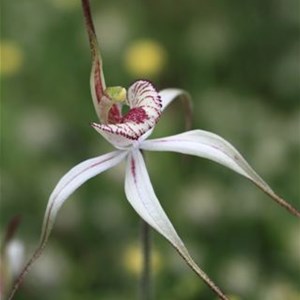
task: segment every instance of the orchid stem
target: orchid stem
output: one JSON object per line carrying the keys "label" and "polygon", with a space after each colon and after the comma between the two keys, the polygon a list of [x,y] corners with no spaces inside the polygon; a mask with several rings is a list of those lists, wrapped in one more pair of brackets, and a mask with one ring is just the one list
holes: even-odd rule
{"label": "orchid stem", "polygon": [[140,281],[139,298],[141,300],[149,300],[152,298],[151,295],[151,231],[150,227],[145,221],[141,220],[141,234],[140,232],[141,239],[142,261],[142,268]]}

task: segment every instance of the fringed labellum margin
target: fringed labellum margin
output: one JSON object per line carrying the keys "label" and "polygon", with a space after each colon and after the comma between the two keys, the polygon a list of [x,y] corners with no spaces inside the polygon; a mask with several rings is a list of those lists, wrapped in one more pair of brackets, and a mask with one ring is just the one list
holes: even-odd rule
{"label": "fringed labellum margin", "polygon": [[[113,123],[92,123],[92,126],[106,139],[115,147],[120,149],[124,149],[134,145],[137,141],[140,142],[148,136],[147,134],[157,123],[161,114],[161,107],[162,109],[161,99],[159,94],[150,82],[143,80],[138,80],[129,87],[125,101],[128,105],[130,109],[124,116],[120,115],[117,120],[109,117],[115,110],[113,99],[109,99],[110,103],[106,100],[109,98],[105,95],[105,100],[106,106],[109,106],[109,110],[105,110],[107,114],[105,120],[113,119],[117,122]],[[125,104],[119,103],[120,106]]]}

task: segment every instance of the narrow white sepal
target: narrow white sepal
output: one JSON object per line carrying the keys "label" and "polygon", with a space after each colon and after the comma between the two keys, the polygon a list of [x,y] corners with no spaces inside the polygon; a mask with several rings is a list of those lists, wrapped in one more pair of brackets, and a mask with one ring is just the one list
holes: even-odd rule
{"label": "narrow white sepal", "polygon": [[254,183],[258,187],[273,199],[275,202],[283,207],[296,217],[300,218],[300,211],[291,204],[276,194],[270,187],[252,168],[235,148],[228,142],[216,134],[201,130],[193,130],[180,134],[163,138],[144,141],[140,146],[140,149],[154,151],[170,151],[193,155],[209,159],[225,166],[244,176]]}
{"label": "narrow white sepal", "polygon": [[25,275],[29,272],[33,264],[41,255],[45,247],[55,221],[58,211],[70,195],[85,182],[89,179],[114,166],[121,162],[128,153],[125,151],[115,151],[110,153],[94,158],[85,161],[72,168],[68,173],[64,175],[58,183],[50,196],[44,218],[43,226],[39,245],[38,246],[18,277],[13,287],[10,292],[7,300],[12,300],[13,297],[23,280]]}
{"label": "narrow white sepal", "polygon": [[[179,99],[179,96],[185,96],[188,100],[191,103],[190,98],[189,94],[185,91],[180,89],[172,88],[169,88],[162,90],[159,92],[161,99],[162,107],[162,111],[164,111],[174,100]],[[190,103],[189,103],[190,106],[192,104]]]}
{"label": "narrow white sepal", "polygon": [[192,269],[221,299],[228,300],[226,296],[198,266],[191,257],[188,251],[169,220],[158,200],[153,189],[141,152],[138,150],[134,150],[128,155],[125,182],[125,191],[127,199],[135,210],[140,216],[144,220],[169,241]]}
{"label": "narrow white sepal", "polygon": [[225,166],[246,177],[260,186],[264,187],[264,190],[268,192],[273,193],[271,189],[255,171],[251,167],[237,150],[228,142],[216,134],[201,130],[194,130],[176,135],[163,138],[144,141],[140,147],[141,149],[153,151],[170,151],[193,155],[209,159]]}
{"label": "narrow white sepal", "polygon": [[191,98],[189,93],[183,90],[179,89],[172,88],[168,88],[163,90],[159,92],[161,98],[162,106],[162,112],[175,100],[181,100],[183,113],[185,117],[185,129],[187,130],[191,129],[192,125],[192,114],[193,116],[192,109],[192,103]]}
{"label": "narrow white sepal", "polygon": [[69,172],[64,175],[58,183],[50,196],[45,214],[44,219],[41,237],[41,243],[46,242],[54,224],[58,211],[70,195],[85,182],[91,178],[99,174],[108,169],[113,167],[119,163],[124,159],[128,152],[122,151],[115,151],[95,158],[89,159],[83,162],[72,168]]}
{"label": "narrow white sepal", "polygon": [[134,150],[128,155],[127,162],[125,184],[125,191],[127,199],[140,216],[156,230],[168,239],[170,242],[175,243],[182,244],[176,232],[161,206],[156,196],[149,178],[148,172],[147,172],[143,158],[139,150]]}

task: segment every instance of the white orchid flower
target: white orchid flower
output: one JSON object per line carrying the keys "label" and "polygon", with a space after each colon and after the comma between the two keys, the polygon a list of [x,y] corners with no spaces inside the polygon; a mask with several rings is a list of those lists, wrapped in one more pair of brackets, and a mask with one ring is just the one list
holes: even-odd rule
{"label": "white orchid flower", "polygon": [[[126,198],[140,217],[159,233],[169,241],[195,273],[213,290],[220,299],[227,300],[229,299],[194,261],[180,238],[162,207],[155,193],[148,174],[142,154],[143,150],[156,151],[169,151],[193,155],[209,159],[229,168],[250,180],[274,200],[296,216],[300,218],[300,212],[274,193],[264,180],[255,172],[238,151],[229,143],[218,135],[202,130],[194,130],[167,137],[155,139],[148,139],[160,117],[169,104],[181,95],[188,95],[181,89],[166,89],[158,92],[150,82],[143,80],[136,81],[126,90],[122,87],[106,87],[102,67],[102,63],[88,1],[82,0],[86,23],[92,54],[92,68],[90,81],[92,97],[96,112],[99,118],[100,123],[92,123],[92,127],[117,149],[115,151],[93,158],[84,161],[74,167],[61,178],[50,197],[45,214],[40,243],[35,253],[24,269],[9,298],[12,299],[13,295],[32,264],[41,254],[46,244],[53,227],[58,212],[70,195],[89,179],[109,169],[126,160],[125,183],[125,190]],[[125,105],[129,106],[129,111],[123,116],[121,108]]]}

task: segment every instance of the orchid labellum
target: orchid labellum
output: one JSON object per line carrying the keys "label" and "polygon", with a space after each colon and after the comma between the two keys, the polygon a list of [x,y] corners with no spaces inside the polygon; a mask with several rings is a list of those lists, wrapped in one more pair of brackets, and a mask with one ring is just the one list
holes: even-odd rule
{"label": "orchid labellum", "polygon": [[[125,159],[127,164],[125,174],[125,190],[126,198],[141,218],[170,242],[191,268],[216,294],[219,298],[224,300],[229,299],[194,261],[173,226],[163,209],[152,186],[145,164],[141,150],[158,151],[172,151],[206,158],[228,167],[251,181],[268,195],[292,214],[299,218],[300,212],[276,194],[250,166],[236,149],[232,145],[216,134],[201,130],[194,130],[167,137],[155,139],[148,139],[163,112],[170,103],[181,95],[186,95],[186,92],[179,89],[166,89],[159,92],[150,82],[143,80],[135,81],[127,90],[121,86],[111,87],[106,87],[103,72],[102,64],[88,0],[82,0],[83,9],[92,53],[92,68],[90,82],[93,101],[100,123],[92,123],[92,127],[117,149],[114,151],[82,162],[70,170],[58,183],[50,197],[44,219],[40,243],[32,258],[25,267],[9,297],[11,299],[33,262],[39,257],[45,246],[55,221],[58,211],[71,194],[85,182],[91,178],[115,166]],[[122,108],[125,105],[130,107],[126,114],[122,114]]]}

